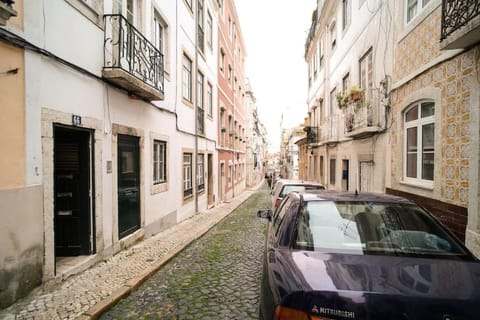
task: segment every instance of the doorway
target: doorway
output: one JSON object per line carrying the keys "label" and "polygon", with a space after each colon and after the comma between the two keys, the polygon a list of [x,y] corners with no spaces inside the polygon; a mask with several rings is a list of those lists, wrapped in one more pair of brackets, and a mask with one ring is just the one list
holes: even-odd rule
{"label": "doorway", "polygon": [[95,252],[94,233],[94,209],[92,197],[93,190],[93,170],[91,166],[93,155],[92,135],[90,131],[58,125],[54,125],[54,231],[55,257],[67,257],[91,254]]}
{"label": "doorway", "polygon": [[139,137],[124,135],[118,135],[118,153],[117,158],[118,168],[117,172],[118,176],[117,183],[118,207],[118,226],[119,240],[132,233],[140,228],[140,202],[139,147]]}
{"label": "doorway", "polygon": [[342,191],[348,191],[349,189],[349,160],[344,160],[346,159],[342,160]]}
{"label": "doorway", "polygon": [[212,154],[208,154],[208,183],[207,187],[208,187],[207,193],[208,203],[209,206],[213,204],[214,203],[213,186],[213,156]]}

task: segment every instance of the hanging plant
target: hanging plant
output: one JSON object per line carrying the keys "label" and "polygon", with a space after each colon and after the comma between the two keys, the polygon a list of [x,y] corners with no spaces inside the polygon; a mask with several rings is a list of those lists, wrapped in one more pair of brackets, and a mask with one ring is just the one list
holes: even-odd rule
{"label": "hanging plant", "polygon": [[350,97],[346,94],[343,92],[341,92],[336,94],[336,97],[339,108],[344,111],[347,107],[350,101]]}

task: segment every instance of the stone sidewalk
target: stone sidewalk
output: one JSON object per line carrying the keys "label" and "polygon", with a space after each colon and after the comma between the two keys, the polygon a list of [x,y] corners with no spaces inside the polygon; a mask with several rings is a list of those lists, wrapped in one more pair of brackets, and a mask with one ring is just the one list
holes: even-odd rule
{"label": "stone sidewalk", "polygon": [[70,277],[52,288],[37,288],[27,296],[6,309],[0,311],[0,319],[5,320],[36,319],[82,319],[96,319],[120,299],[129,294],[163,265],[192,242],[203,235],[245,201],[259,188],[263,185],[263,181],[252,189],[247,189],[242,193],[228,202],[218,204],[213,208],[197,214],[162,232],[118,253],[104,261],[98,263],[85,271]]}

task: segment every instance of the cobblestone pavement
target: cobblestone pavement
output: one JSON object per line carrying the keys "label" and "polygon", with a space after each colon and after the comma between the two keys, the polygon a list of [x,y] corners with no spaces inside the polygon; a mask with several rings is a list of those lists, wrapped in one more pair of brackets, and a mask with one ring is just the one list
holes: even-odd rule
{"label": "cobblestone pavement", "polygon": [[241,319],[258,319],[258,307],[266,222],[256,216],[257,208],[268,208],[270,204],[268,191],[265,186],[251,197],[200,239],[196,241],[165,265],[154,275],[135,291],[102,316],[101,319]]}
{"label": "cobblestone pavement", "polygon": [[193,241],[203,235],[253,194],[255,190],[248,189],[227,203],[222,203],[204,212],[199,213],[188,219],[170,228],[127,249],[121,251],[114,256],[99,262],[90,268],[78,274],[71,276],[57,284],[38,287],[27,296],[6,309],[0,311],[0,320],[38,320],[77,319],[94,319],[105,310],[112,306],[116,301],[127,295],[140,285],[143,281],[160,268],[169,260],[180,252]]}

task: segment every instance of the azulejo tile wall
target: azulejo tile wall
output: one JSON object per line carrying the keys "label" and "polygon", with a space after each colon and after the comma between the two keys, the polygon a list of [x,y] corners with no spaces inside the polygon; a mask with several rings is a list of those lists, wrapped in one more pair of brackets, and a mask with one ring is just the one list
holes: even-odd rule
{"label": "azulejo tile wall", "polygon": [[[470,134],[471,126],[471,98],[472,90],[479,90],[473,87],[476,82],[475,58],[474,49],[465,52],[434,65],[430,65],[432,60],[441,56],[439,41],[439,33],[441,9],[439,8],[423,21],[409,34],[398,43],[394,63],[394,79],[402,79],[427,66],[431,66],[422,73],[415,76],[392,92],[393,114],[402,114],[400,108],[406,107],[404,99],[425,88],[439,88],[441,92],[441,104],[436,106],[436,112],[441,112],[441,123],[435,124],[440,127],[440,149],[435,151],[441,153],[441,162],[434,165],[439,167],[434,183],[439,187],[439,200],[464,207],[468,207],[469,169],[471,154],[470,150],[471,139]],[[392,180],[395,185],[402,179],[402,155],[395,155],[392,160]],[[400,150],[398,143],[403,144],[401,133],[394,130],[401,128],[402,119],[395,118],[392,127],[392,150]],[[425,95],[425,99],[431,98]]]}

